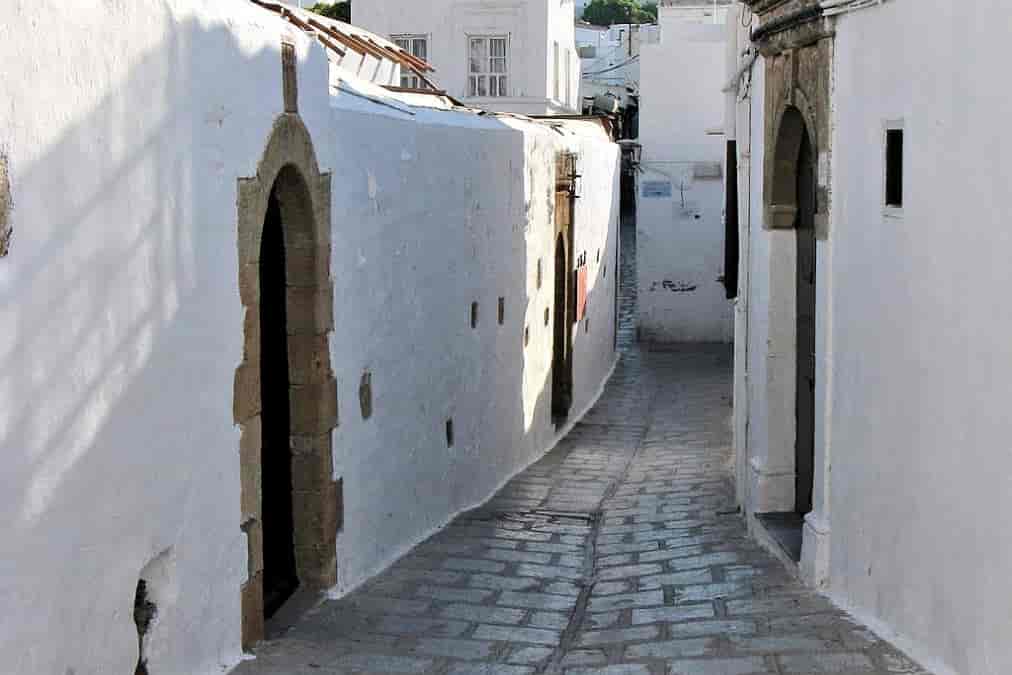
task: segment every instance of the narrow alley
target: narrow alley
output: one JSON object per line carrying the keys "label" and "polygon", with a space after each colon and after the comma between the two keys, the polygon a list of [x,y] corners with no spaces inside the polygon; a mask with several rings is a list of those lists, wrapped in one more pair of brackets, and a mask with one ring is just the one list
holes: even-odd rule
{"label": "narrow alley", "polygon": [[345,598],[322,603],[281,636],[266,641],[235,675],[295,675],[331,673],[434,673],[456,675],[520,675],[546,673],[617,675],[722,675],[822,673],[925,673],[920,668],[790,576],[782,565],[749,540],[735,504],[730,471],[730,353],[727,346],[649,348],[635,343],[635,230],[627,223],[623,228],[623,278],[620,340],[623,356],[600,401],[554,450],[514,479],[482,508],[466,513],[371,582]]}

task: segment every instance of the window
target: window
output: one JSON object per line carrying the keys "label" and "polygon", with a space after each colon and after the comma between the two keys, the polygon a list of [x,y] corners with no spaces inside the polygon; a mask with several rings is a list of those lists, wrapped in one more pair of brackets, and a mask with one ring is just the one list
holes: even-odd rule
{"label": "window", "polygon": [[902,128],[886,128],[886,142],[885,157],[886,161],[885,184],[885,203],[887,207],[900,210],[903,206],[903,193],[904,171],[903,160],[904,132]]}
{"label": "window", "polygon": [[504,36],[491,36],[487,37],[469,37],[469,75],[468,96],[473,97],[508,97],[508,67],[507,48],[508,38]]}
{"label": "window", "polygon": [[[397,46],[416,57],[424,61],[428,61],[427,50],[427,44],[428,40],[427,36],[419,35],[399,35],[392,38]],[[400,86],[408,88],[426,88],[425,83],[414,73],[406,69],[402,66]]]}

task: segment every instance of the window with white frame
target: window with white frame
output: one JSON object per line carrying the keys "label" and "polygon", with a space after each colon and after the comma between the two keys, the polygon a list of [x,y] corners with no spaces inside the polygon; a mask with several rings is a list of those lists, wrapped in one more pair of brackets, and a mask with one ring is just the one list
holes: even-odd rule
{"label": "window with white frame", "polygon": [[468,93],[469,97],[505,97],[509,95],[508,36],[469,36],[469,70]]}
{"label": "window with white frame", "polygon": [[[416,57],[424,61],[428,61],[427,51],[428,37],[424,35],[397,35],[391,37],[396,45]],[[407,88],[424,88],[426,85],[417,74],[402,66],[401,73],[400,86]]]}

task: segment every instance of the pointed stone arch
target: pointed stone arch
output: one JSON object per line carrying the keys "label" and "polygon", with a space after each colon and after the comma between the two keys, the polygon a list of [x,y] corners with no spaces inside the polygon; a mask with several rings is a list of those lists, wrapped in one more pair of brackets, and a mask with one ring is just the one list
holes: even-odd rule
{"label": "pointed stone arch", "polygon": [[297,114],[282,114],[276,120],[255,176],[238,180],[238,251],[240,296],[244,309],[244,356],[236,371],[234,391],[234,419],[241,429],[240,458],[242,527],[248,543],[248,577],[241,588],[243,648],[248,648],[264,637],[264,544],[261,464],[262,460],[261,329],[261,254],[265,222],[270,207],[282,228],[287,362],[289,443],[292,505],[292,543],[299,586],[316,591],[336,584],[336,538],[342,511],[340,484],[333,479],[331,432],[337,425],[336,383],[330,364],[329,335],[333,330],[333,293],[330,275],[330,234],[331,174],[320,172],[310,134]]}
{"label": "pointed stone arch", "polygon": [[798,164],[800,158],[803,139],[807,136],[813,155],[817,157],[819,145],[816,136],[816,126],[803,92],[796,91],[793,99],[801,105],[789,104],[783,106],[777,118],[775,144],[771,156],[766,189],[766,226],[770,229],[787,229],[795,227],[798,212],[797,177],[799,169]]}

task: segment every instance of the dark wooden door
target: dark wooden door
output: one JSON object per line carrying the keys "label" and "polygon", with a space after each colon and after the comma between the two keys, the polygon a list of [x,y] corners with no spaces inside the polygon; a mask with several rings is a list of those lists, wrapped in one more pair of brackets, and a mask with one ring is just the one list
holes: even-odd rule
{"label": "dark wooden door", "polygon": [[[556,239],[554,286],[554,306],[552,376],[552,416],[556,424],[563,422],[568,416],[571,404],[572,392],[572,367],[570,341],[570,294],[569,289],[570,267],[564,235],[560,233]],[[557,199],[557,209],[564,203],[568,212],[568,199]]]}
{"label": "dark wooden door", "polygon": [[813,152],[806,133],[801,147],[798,165],[798,180],[797,263],[797,341],[796,408],[797,427],[796,444],[796,511],[802,515],[812,510],[813,496],[815,443],[816,313],[816,241],[814,225],[816,207],[815,200],[815,170]]}

